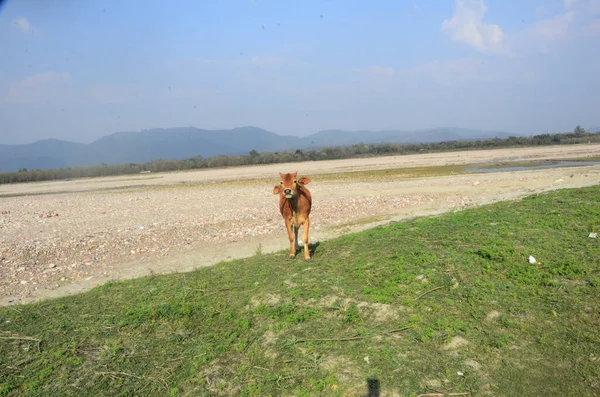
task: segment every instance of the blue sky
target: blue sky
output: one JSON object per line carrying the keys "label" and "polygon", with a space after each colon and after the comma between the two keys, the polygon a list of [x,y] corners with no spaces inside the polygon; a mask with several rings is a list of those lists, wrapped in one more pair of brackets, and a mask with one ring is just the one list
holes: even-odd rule
{"label": "blue sky", "polygon": [[506,131],[521,135],[572,130],[578,124],[589,127],[600,126],[600,0],[378,0],[305,0],[298,2],[275,0],[205,0],[151,1],[7,0],[0,9],[0,143],[26,143],[50,137],[88,143],[112,132],[185,126],[213,129],[254,125],[281,134],[304,136],[322,129],[411,129],[447,126]]}

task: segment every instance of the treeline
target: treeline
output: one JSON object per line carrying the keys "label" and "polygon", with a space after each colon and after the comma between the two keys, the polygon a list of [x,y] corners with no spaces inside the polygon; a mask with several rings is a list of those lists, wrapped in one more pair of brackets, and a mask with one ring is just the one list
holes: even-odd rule
{"label": "treeline", "polygon": [[383,143],[379,144],[359,144],[337,147],[331,147],[315,150],[305,150],[259,153],[253,149],[248,155],[238,156],[221,156],[206,158],[200,156],[188,159],[178,160],[156,160],[143,164],[102,165],[87,167],[72,167],[48,170],[32,170],[22,169],[17,172],[0,173],[0,184],[55,180],[61,179],[82,178],[171,171],[210,168],[218,168],[235,166],[292,162],[313,161],[387,155],[398,155],[439,152],[459,150],[472,150],[519,146],[573,144],[593,142],[600,142],[600,132],[588,133],[578,127],[572,133],[550,134],[544,134],[527,137],[514,137],[467,141],[451,141],[434,143],[408,144]]}

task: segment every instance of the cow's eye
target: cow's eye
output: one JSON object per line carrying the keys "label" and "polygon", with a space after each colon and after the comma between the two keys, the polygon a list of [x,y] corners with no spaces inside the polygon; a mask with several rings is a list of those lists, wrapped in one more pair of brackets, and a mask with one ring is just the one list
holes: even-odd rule
{"label": "cow's eye", "polygon": [[281,186],[283,183],[284,182],[280,182]]}
{"label": "cow's eye", "polygon": [[294,180],[294,184],[297,184],[297,182],[298,181]]}

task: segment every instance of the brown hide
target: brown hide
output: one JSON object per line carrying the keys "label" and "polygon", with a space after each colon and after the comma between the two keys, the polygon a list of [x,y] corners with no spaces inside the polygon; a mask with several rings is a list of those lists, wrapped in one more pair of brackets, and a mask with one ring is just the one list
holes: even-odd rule
{"label": "brown hide", "polygon": [[290,243],[290,250],[289,255],[292,259],[300,249],[298,242],[298,232],[300,227],[303,227],[304,257],[307,261],[311,259],[308,244],[310,221],[309,217],[312,203],[312,198],[310,192],[306,186],[310,181],[309,177],[304,177],[297,179],[297,172],[293,173],[281,174],[281,183],[273,188],[273,194],[279,194],[279,207],[285,223]]}

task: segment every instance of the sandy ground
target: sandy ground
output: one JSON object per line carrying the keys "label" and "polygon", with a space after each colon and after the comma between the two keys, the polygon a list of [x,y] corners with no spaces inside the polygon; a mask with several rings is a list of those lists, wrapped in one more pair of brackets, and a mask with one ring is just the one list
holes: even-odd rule
{"label": "sandy ground", "polygon": [[287,236],[271,188],[279,181],[277,173],[299,170],[301,175],[309,175],[313,181],[309,186],[314,199],[310,242],[320,241],[398,220],[462,209],[560,188],[587,186],[600,183],[600,166],[592,166],[481,174],[466,174],[412,179],[400,176],[356,179],[329,177],[321,182],[318,175],[356,171],[549,159],[568,159],[600,156],[600,145],[589,145],[491,150],[270,165],[196,171],[9,185],[0,185],[0,305],[15,304],[80,292],[110,280],[133,278],[149,274],[187,271],[226,260],[254,255],[259,249],[264,253],[287,249]]}

